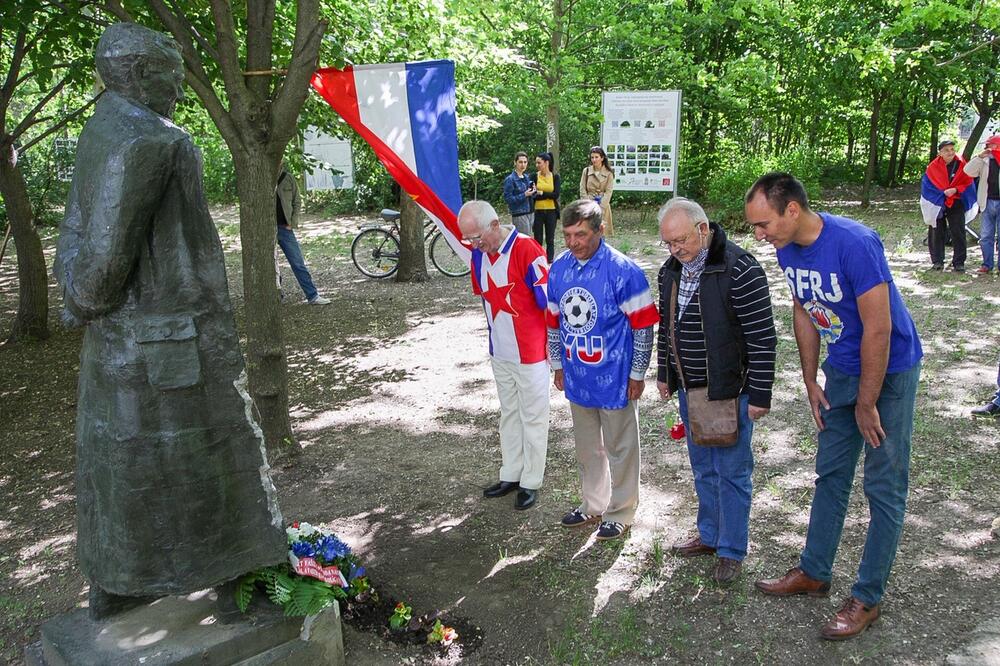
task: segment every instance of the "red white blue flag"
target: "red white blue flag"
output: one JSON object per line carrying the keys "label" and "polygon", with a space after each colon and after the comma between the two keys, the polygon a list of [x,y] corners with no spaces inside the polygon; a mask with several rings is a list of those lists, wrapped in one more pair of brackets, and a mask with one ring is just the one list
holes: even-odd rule
{"label": "red white blue flag", "polygon": [[[978,215],[977,188],[974,180],[964,172],[965,161],[957,155],[953,158],[959,163],[954,178],[949,178],[946,164],[943,158],[938,156],[931,161],[922,177],[920,203],[922,216],[926,224],[932,227],[936,225],[936,221],[945,207],[961,206],[965,214],[965,222],[969,223]],[[954,188],[958,191],[949,197],[944,194],[944,190]]]}
{"label": "red white blue flag", "polygon": [[362,136],[391,175],[437,225],[453,249],[468,262],[471,250],[460,242],[461,234],[457,222],[457,215],[462,204],[458,166],[454,63],[446,60],[409,63],[351,66],[344,69],[322,68],[313,75],[312,86],[348,124]]}

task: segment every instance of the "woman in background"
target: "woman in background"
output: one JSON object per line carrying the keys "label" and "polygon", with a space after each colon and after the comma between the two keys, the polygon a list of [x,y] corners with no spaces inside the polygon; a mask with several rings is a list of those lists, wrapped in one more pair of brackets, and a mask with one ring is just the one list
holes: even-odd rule
{"label": "woman in background", "polygon": [[595,146],[590,149],[590,165],[583,170],[580,182],[580,198],[594,199],[602,208],[602,217],[605,227],[605,236],[613,236],[612,214],[610,207],[610,202],[614,185],[614,172],[608,163],[605,151],[599,146]]}
{"label": "woman in background", "polygon": [[[554,159],[552,153],[542,152],[536,156],[536,172],[531,178],[536,187],[537,193],[534,198],[535,204],[535,216],[533,226],[533,234],[536,241],[545,247],[548,261],[551,265],[554,255],[554,237],[556,225],[559,215],[560,176],[554,172]],[[545,239],[543,244],[543,234]]]}

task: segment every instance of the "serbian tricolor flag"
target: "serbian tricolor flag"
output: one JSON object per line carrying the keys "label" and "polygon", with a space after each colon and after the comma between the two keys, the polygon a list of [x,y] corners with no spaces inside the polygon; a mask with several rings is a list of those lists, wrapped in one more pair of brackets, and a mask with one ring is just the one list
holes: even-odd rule
{"label": "serbian tricolor flag", "polygon": [[454,63],[446,60],[410,63],[352,66],[343,69],[321,68],[313,75],[312,86],[348,124],[362,136],[391,175],[437,225],[453,249],[467,261],[471,250],[460,242],[461,234],[457,222],[457,215],[462,204],[458,166]]}
{"label": "serbian tricolor flag", "polygon": [[[964,208],[966,224],[974,219],[978,213],[977,192],[972,178],[964,172],[965,161],[957,155],[954,160],[960,163],[953,179],[949,179],[946,164],[943,158],[939,156],[930,162],[922,178],[920,202],[922,216],[926,224],[933,227],[944,208],[956,205]],[[946,197],[943,190],[956,187],[958,193]]]}

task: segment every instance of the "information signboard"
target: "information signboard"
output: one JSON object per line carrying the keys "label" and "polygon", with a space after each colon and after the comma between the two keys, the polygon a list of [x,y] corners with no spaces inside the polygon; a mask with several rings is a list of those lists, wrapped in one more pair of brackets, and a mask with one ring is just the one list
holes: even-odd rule
{"label": "information signboard", "polygon": [[305,175],[307,190],[320,190],[353,189],[353,161],[350,140],[336,138],[319,132],[316,128],[310,127],[305,131],[303,151],[320,162],[320,167]]}
{"label": "information signboard", "polygon": [[675,192],[677,177],[677,157],[679,153],[681,94],[679,90],[662,91],[616,91],[604,92],[602,98],[603,117],[601,143],[615,172],[615,190]]}

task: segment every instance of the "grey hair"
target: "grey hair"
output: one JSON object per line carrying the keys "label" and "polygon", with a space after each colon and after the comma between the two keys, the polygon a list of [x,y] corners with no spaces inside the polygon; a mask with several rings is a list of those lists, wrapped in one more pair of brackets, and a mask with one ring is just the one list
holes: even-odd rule
{"label": "grey hair", "polygon": [[464,214],[472,219],[477,225],[480,230],[485,231],[489,229],[493,220],[499,220],[498,216],[494,208],[489,202],[480,200],[470,200],[463,205],[459,212],[459,218]]}
{"label": "grey hair", "polygon": [[661,225],[664,219],[669,215],[676,212],[683,212],[693,226],[696,227],[703,223],[708,224],[709,220],[707,215],[701,205],[690,199],[683,197],[674,197],[666,202],[659,210],[657,216],[658,221]]}
{"label": "grey hair", "polygon": [[581,222],[586,222],[592,231],[598,231],[603,223],[601,208],[593,199],[577,199],[565,207],[562,212],[562,227],[574,226]]}

